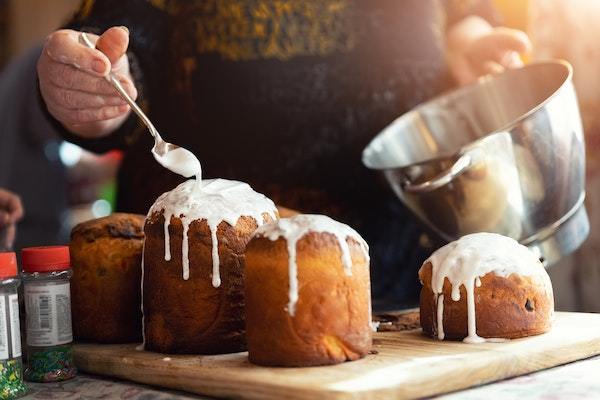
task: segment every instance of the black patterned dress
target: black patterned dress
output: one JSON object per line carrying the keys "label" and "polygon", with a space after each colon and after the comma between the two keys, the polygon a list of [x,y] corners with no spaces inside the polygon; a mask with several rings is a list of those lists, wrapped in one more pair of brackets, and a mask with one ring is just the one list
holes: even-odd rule
{"label": "black patterned dress", "polygon": [[[133,73],[141,93],[141,101],[164,138],[194,151],[202,162],[205,177],[220,177],[245,181],[281,205],[311,213],[325,213],[356,228],[371,245],[374,306],[380,308],[417,304],[419,286],[416,270],[432,248],[423,248],[423,228],[395,197],[380,176],[361,164],[361,151],[378,132],[399,115],[448,87],[447,70],[444,59],[445,27],[465,15],[473,12],[489,17],[489,4],[460,1],[422,0],[127,0],[84,1],[69,27],[98,33],[111,26],[126,25],[132,34],[129,54]],[[133,115],[116,133],[102,140],[82,141],[63,131],[64,136],[89,149],[100,152],[115,148],[126,151],[118,181],[118,210],[145,213],[158,195],[174,187],[181,179],[158,165],[150,156],[151,138]]]}

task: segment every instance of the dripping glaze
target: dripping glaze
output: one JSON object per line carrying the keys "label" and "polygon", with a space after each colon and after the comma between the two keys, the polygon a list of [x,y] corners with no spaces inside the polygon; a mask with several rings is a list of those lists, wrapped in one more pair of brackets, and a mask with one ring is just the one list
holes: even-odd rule
{"label": "dripping glaze", "polygon": [[140,303],[141,315],[142,321],[141,319],[142,331],[142,343],[134,348],[139,351],[143,351],[145,347],[145,332],[144,311],[143,298],[144,276],[144,265],[145,243],[145,239],[144,241],[142,250],[141,269],[141,273],[140,294],[140,298],[141,302]]}
{"label": "dripping glaze", "polygon": [[258,236],[267,238],[272,241],[276,241],[280,238],[284,238],[287,244],[288,258],[288,271],[289,287],[287,312],[292,316],[295,314],[295,307],[298,300],[298,284],[296,251],[297,253],[297,242],[310,232],[323,233],[329,233],[336,237],[342,253],[341,259],[346,275],[352,275],[352,262],[347,239],[352,238],[360,244],[365,258],[368,263],[369,257],[369,251],[367,243],[364,240],[356,231],[348,226],[323,215],[317,215],[303,214],[288,218],[284,218],[272,223],[266,224],[259,228],[255,231],[254,238]]}
{"label": "dripping glaze", "polygon": [[183,226],[182,251],[183,280],[189,279],[189,253],[188,232],[190,224],[197,220],[205,220],[210,230],[212,242],[212,283],[214,287],[219,287],[221,283],[220,277],[217,230],[220,223],[225,222],[234,227],[242,216],[253,218],[260,227],[264,222],[264,213],[270,216],[274,221],[277,217],[277,210],[273,202],[265,196],[256,192],[246,183],[222,179],[196,180],[191,179],[183,183],[171,191],[161,195],[149,210],[148,217],[155,213],[163,213],[164,221],[165,261],[169,261],[171,257],[169,225],[172,217],[179,218]]}
{"label": "dripping glaze", "polygon": [[[477,233],[464,236],[438,249],[423,264],[431,263],[432,267],[431,287],[435,298],[436,310],[435,327],[438,339],[443,340],[444,336],[443,319],[444,303],[443,286],[446,278],[451,283],[451,300],[460,301],[460,287],[464,286],[466,291],[468,336],[462,340],[467,343],[480,343],[487,340],[478,336],[476,332],[475,299],[475,287],[481,286],[481,278],[490,272],[504,278],[514,273],[524,276],[541,276],[549,280],[547,273],[538,258],[527,248],[511,238],[493,233]],[[486,339],[491,342],[496,339]]]}

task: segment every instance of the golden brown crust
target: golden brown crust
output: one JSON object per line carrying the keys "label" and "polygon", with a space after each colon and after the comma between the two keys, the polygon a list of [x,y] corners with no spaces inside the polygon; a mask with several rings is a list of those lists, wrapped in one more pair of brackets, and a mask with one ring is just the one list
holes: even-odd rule
{"label": "golden brown crust", "polygon": [[143,242],[143,232],[144,216],[131,214],[114,214],[108,217],[92,220],[78,225],[72,230],[70,247],[72,272],[71,286],[73,321],[73,331],[75,340],[105,343],[141,342],[140,280],[141,276],[141,258]]}
{"label": "golden brown crust", "polygon": [[[217,232],[219,247],[221,286],[215,289],[212,284],[212,243],[210,230],[205,220],[193,221],[188,229],[190,270],[189,280],[184,280],[182,274],[182,241],[183,227],[180,219],[172,216],[169,228],[170,236],[171,261],[164,261],[164,217],[162,213],[154,213],[146,222],[145,231],[147,236],[144,259],[144,313],[146,349],[164,353],[199,354],[218,354],[242,351],[246,348],[243,287],[244,255],[245,246],[258,226],[253,218],[242,216],[234,227],[223,221],[218,227]],[[270,221],[271,217],[264,213],[265,220]]]}
{"label": "golden brown crust", "polygon": [[[481,280],[481,286],[475,288],[476,329],[478,336],[490,338],[503,338],[512,339],[545,333],[551,329],[553,321],[554,303],[552,293],[547,291],[546,282],[540,277],[534,277],[512,274],[505,278],[489,272]],[[444,299],[443,322],[445,337],[451,339],[461,339],[467,336],[467,316],[466,293],[464,286],[460,288],[461,299],[455,302],[451,298],[451,283],[446,279],[443,288]],[[420,320],[424,333],[432,336],[437,334],[437,296],[433,292],[431,286],[432,265],[428,262],[421,271],[419,276],[423,284],[420,297]]]}
{"label": "golden brown crust", "polygon": [[76,237],[81,237],[90,243],[95,241],[96,239],[109,237],[127,239],[143,239],[144,236],[143,227],[145,217],[141,215],[121,213],[115,213],[109,216],[91,220],[81,223],[74,227],[71,233],[71,238]]}
{"label": "golden brown crust", "polygon": [[250,362],[271,366],[307,366],[335,364],[364,357],[371,349],[372,333],[370,326],[370,288],[369,265],[359,244],[352,239],[348,241],[353,262],[352,276],[345,275],[342,264],[340,247],[335,236],[325,233],[311,232],[297,242],[297,255],[299,295],[294,318],[287,313],[288,297],[288,257],[286,240],[281,238],[275,241],[260,237],[254,238],[248,245],[246,252],[246,281],[245,285],[246,301],[247,335]]}

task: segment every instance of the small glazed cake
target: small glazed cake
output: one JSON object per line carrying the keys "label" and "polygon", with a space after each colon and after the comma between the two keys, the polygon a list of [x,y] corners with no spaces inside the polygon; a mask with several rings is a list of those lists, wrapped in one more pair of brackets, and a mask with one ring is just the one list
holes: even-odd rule
{"label": "small glazed cake", "polygon": [[246,349],[243,287],[244,251],[247,243],[258,226],[277,218],[277,211],[273,202],[244,183],[220,179],[199,181],[191,180],[160,196],[150,210],[145,223],[146,238],[143,263],[143,283],[144,347],[148,350],[165,353],[200,354],[216,354],[242,351]]}
{"label": "small glazed cake", "polygon": [[268,366],[309,366],[335,364],[364,357],[369,351],[372,343],[372,333],[368,247],[359,234],[348,226],[321,215],[300,215],[264,225],[258,229],[246,249],[246,274],[245,285],[248,351],[250,362]]}
{"label": "small glazed cake", "polygon": [[73,272],[71,283],[73,322],[73,332],[75,340],[105,343],[141,342],[140,287],[144,216],[129,214],[114,214],[107,217],[88,221],[78,225],[72,230],[70,247],[71,261]]}
{"label": "small glazed cake", "polygon": [[421,324],[424,332],[438,338],[462,339],[468,343],[483,342],[485,338],[510,339],[540,334],[550,330],[554,319],[554,302],[551,281],[541,262],[528,248],[505,236],[489,233],[478,233],[465,236],[435,251],[419,270],[419,277],[423,285],[420,297]]}

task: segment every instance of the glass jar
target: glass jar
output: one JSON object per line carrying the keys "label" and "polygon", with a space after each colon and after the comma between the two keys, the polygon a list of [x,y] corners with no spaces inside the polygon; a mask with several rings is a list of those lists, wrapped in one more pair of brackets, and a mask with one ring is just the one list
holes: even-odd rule
{"label": "glass jar", "polygon": [[22,369],[21,346],[19,315],[19,310],[18,287],[20,283],[17,266],[16,257],[14,253],[0,253],[0,400],[13,399],[21,396],[26,393],[27,389],[23,381]]}
{"label": "glass jar", "polygon": [[22,250],[24,291],[26,314],[26,335],[28,364],[25,370],[25,379],[35,382],[53,382],[62,381],[73,378],[76,374],[76,369],[73,361],[70,288],[70,281],[71,275],[69,249],[65,246],[51,246],[47,247],[26,248]]}

